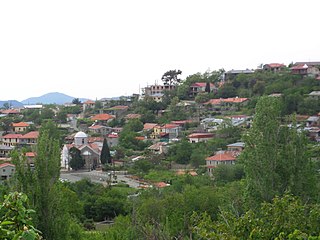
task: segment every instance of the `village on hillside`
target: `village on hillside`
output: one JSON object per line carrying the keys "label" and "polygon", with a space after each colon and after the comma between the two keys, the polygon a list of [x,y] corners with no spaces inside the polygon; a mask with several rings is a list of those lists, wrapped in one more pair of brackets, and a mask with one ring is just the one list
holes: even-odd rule
{"label": "village on hillside", "polygon": [[[222,70],[196,74],[189,76],[184,80],[179,79],[180,70],[170,70],[163,75],[161,84],[148,85],[142,88],[142,93],[111,100],[107,98],[94,101],[90,100],[82,102],[77,99],[63,105],[26,105],[21,108],[15,108],[5,105],[0,114],[1,129],[0,136],[0,164],[1,181],[11,178],[16,168],[11,161],[10,155],[13,150],[24,149],[25,156],[33,168],[36,154],[35,148],[39,134],[39,129],[42,123],[50,119],[56,123],[61,133],[61,171],[125,171],[143,183],[140,187],[153,186],[168,186],[171,179],[158,177],[147,179],[150,171],[167,170],[175,174],[207,174],[211,176],[218,165],[235,164],[245,146],[240,134],[250,128],[254,115],[255,104],[259,96],[265,95],[283,99],[285,105],[283,111],[285,115],[295,113],[295,124],[299,131],[305,131],[312,143],[320,142],[320,62],[298,62],[289,66],[277,63],[266,64],[255,70]],[[105,143],[110,157],[106,160],[101,158]],[[285,121],[282,123],[290,125],[292,122]]]}

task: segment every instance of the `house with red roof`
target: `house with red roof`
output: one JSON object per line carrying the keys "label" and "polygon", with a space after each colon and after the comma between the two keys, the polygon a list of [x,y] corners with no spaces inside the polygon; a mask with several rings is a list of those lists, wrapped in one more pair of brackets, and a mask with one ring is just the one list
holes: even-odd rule
{"label": "house with red roof", "polygon": [[224,164],[228,165],[235,164],[236,158],[239,154],[239,152],[229,151],[219,151],[214,155],[210,156],[205,159],[206,161],[206,167],[209,175],[212,175],[214,168],[218,167],[219,165]]}
{"label": "house with red roof", "polygon": [[267,64],[263,65],[263,70],[268,71],[279,72],[285,68],[286,66],[286,65],[278,63],[269,63],[271,64]]}
{"label": "house with red roof", "polygon": [[304,76],[311,76],[316,77],[320,75],[320,62],[296,62],[291,68],[291,72],[292,74],[296,74]]}
{"label": "house with red roof", "polygon": [[170,139],[177,138],[180,134],[182,128],[180,125],[169,123],[170,124],[158,125],[153,128],[153,132],[151,137],[157,139],[167,137]]}
{"label": "house with red roof", "polygon": [[159,125],[155,123],[145,123],[143,129],[143,131],[153,131],[153,129],[157,126]]}
{"label": "house with red roof", "polygon": [[0,182],[9,179],[14,175],[15,171],[15,165],[10,163],[2,163],[4,164],[0,164]]}
{"label": "house with red roof", "polygon": [[[200,93],[204,93],[205,91],[205,90],[207,83],[205,82],[198,82],[191,84],[189,90],[189,95],[190,97],[194,97]],[[214,84],[213,83],[209,83],[210,88],[210,92],[212,92],[216,90],[217,90]]]}
{"label": "house with red roof", "polygon": [[7,134],[5,135],[0,137],[0,143],[5,146],[8,146],[13,147],[19,144],[20,138],[21,136],[22,138],[22,134]]}
{"label": "house with red roof", "polygon": [[95,125],[91,126],[87,129],[90,129],[88,130],[95,134],[103,135],[104,136],[111,132],[111,127],[104,126],[102,125]]}
{"label": "house with red roof", "polygon": [[208,140],[213,138],[214,136],[214,134],[212,133],[193,133],[189,135],[188,136],[189,142],[192,143],[207,142]]}
{"label": "house with red roof", "polygon": [[95,107],[95,102],[91,100],[88,100],[84,102],[83,105],[83,109],[84,111],[88,109],[91,109]]}
{"label": "house with red roof", "polygon": [[12,127],[13,131],[14,132],[18,133],[25,132],[29,126],[29,124],[25,122],[20,122],[16,123],[12,123]]}
{"label": "house with red roof", "polygon": [[36,144],[39,136],[39,131],[32,131],[23,135],[19,138],[19,144],[23,144],[32,145]]}
{"label": "house with red roof", "polygon": [[216,111],[224,111],[233,110],[237,110],[237,108],[241,107],[247,104],[249,100],[248,98],[243,98],[235,97],[233,98],[225,98],[215,99],[211,99],[207,102],[204,103],[205,106],[211,106],[212,109]]}
{"label": "house with red roof", "polygon": [[104,114],[98,114],[91,117],[92,120],[95,121],[103,123],[106,123],[111,120],[115,118],[115,116],[108,114],[102,113]]}

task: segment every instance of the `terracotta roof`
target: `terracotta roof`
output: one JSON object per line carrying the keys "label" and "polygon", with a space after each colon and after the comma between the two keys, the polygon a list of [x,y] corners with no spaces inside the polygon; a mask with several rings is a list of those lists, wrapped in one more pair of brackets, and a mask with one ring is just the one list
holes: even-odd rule
{"label": "terracotta roof", "polygon": [[105,140],[101,137],[89,137],[88,139],[88,143],[98,142],[102,142]]}
{"label": "terracotta roof", "polygon": [[[195,82],[197,83],[193,83],[190,87],[206,87],[206,82]],[[210,88],[213,88],[214,86],[214,84],[210,83]]]}
{"label": "terracotta roof", "polygon": [[109,114],[98,114],[90,118],[93,120],[95,120],[106,121],[114,118],[115,117]]}
{"label": "terracotta roof", "polygon": [[193,133],[189,135],[188,134],[188,138],[210,138],[214,137],[214,134],[210,133]]}
{"label": "terracotta roof", "polygon": [[25,155],[27,157],[35,157],[36,154],[33,152],[26,152]]}
{"label": "terracotta roof", "polygon": [[240,103],[244,102],[248,100],[248,98],[242,98],[234,97],[236,98],[231,98],[221,99],[223,98],[217,99],[211,99],[207,102],[203,104],[206,104],[218,105],[224,102],[229,103]]}
{"label": "terracotta roof", "polygon": [[84,104],[95,104],[95,102],[91,100],[88,100],[83,103]]}
{"label": "terracotta roof", "polygon": [[271,68],[275,68],[284,67],[286,66],[284,64],[276,63],[272,63],[268,64],[265,64]]}
{"label": "terracotta roof", "polygon": [[175,124],[165,124],[160,128],[165,129],[171,129],[179,127],[179,125]]}
{"label": "terracotta roof", "polygon": [[15,165],[10,163],[2,163],[4,164],[0,164],[0,168],[7,167],[8,166],[15,167]]}
{"label": "terracotta roof", "polygon": [[21,122],[17,123],[12,123],[12,126],[15,127],[27,127],[30,125],[28,123],[24,122]]}
{"label": "terracotta roof", "polygon": [[181,126],[182,125],[186,124],[187,123],[191,123],[194,121],[190,120],[179,120],[177,121],[171,121],[172,124],[176,124]]}
{"label": "terracotta roof", "polygon": [[235,97],[237,98],[231,98],[223,99],[224,102],[241,103],[248,100],[248,98],[241,98]]}
{"label": "terracotta roof", "polygon": [[95,126],[90,126],[89,129],[97,129],[106,128],[106,126],[98,125],[93,125]]}
{"label": "terracotta roof", "polygon": [[135,139],[140,140],[145,140],[145,137],[141,136],[137,136],[136,138],[135,136]]}
{"label": "terracotta roof", "polygon": [[127,119],[132,119],[141,118],[141,114],[128,114],[124,117]]}
{"label": "terracotta roof", "polygon": [[20,112],[18,110],[14,109],[9,109],[5,110],[0,111],[4,114],[19,114]]}
{"label": "terracotta roof", "polygon": [[225,152],[220,152],[214,155],[207,158],[205,159],[208,161],[232,161],[236,160],[235,156],[236,156],[234,152],[232,151],[223,151]]}
{"label": "terracotta roof", "polygon": [[320,76],[319,75],[316,79],[316,80],[320,80]]}
{"label": "terracotta roof", "polygon": [[119,138],[118,134],[110,134],[106,137],[111,138]]}
{"label": "terracotta roof", "polygon": [[118,106],[114,106],[108,109],[109,110],[124,110],[130,108],[128,106],[122,105],[116,105]]}
{"label": "terracotta roof", "polygon": [[308,66],[305,64],[299,64],[290,68],[293,70],[299,70],[308,69]]}
{"label": "terracotta roof", "polygon": [[159,183],[155,183],[154,186],[158,188],[163,188],[168,186],[170,185],[164,182],[157,182]]}
{"label": "terracotta roof", "polygon": [[39,136],[39,132],[37,131],[32,131],[28,133],[27,133],[24,135],[19,138],[28,139],[37,139]]}
{"label": "terracotta roof", "polygon": [[157,126],[159,124],[153,123],[145,123],[144,126],[143,130],[150,130]]}
{"label": "terracotta roof", "polygon": [[24,135],[21,134],[8,134],[0,137],[3,138],[10,138],[8,139],[12,138],[10,139],[20,138]]}

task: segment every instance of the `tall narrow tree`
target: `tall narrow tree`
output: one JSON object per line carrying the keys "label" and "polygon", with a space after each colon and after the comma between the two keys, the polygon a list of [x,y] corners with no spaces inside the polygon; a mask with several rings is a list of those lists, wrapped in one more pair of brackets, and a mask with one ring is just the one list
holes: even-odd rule
{"label": "tall narrow tree", "polygon": [[16,172],[19,190],[20,190],[26,193],[31,201],[32,208],[36,210],[36,214],[35,221],[38,229],[42,232],[45,239],[49,240],[64,239],[68,230],[68,226],[66,222],[68,219],[66,208],[62,203],[63,201],[63,197],[61,191],[61,186],[59,185],[60,167],[60,155],[59,136],[57,128],[53,122],[49,121],[41,127],[37,145],[36,148],[36,155],[34,163],[34,169],[28,168],[25,167],[26,159],[25,157],[16,153],[13,156],[15,162],[19,164]]}
{"label": "tall narrow tree", "polygon": [[102,149],[101,151],[100,160],[102,164],[107,164],[105,163],[110,164],[111,162],[111,156],[110,151],[106,138],[104,138]]}
{"label": "tall narrow tree", "polygon": [[311,196],[314,183],[313,179],[314,175],[310,159],[308,157],[306,149],[306,139],[303,133],[298,132],[295,127],[289,128],[282,123],[280,118],[281,108],[281,103],[279,99],[268,97],[262,97],[258,102],[256,106],[256,113],[254,118],[253,125],[248,134],[244,136],[245,146],[245,151],[240,155],[244,163],[246,176],[248,185],[248,194],[251,199],[257,203],[264,201],[271,201],[275,195],[281,195],[288,190],[297,195],[308,198]]}

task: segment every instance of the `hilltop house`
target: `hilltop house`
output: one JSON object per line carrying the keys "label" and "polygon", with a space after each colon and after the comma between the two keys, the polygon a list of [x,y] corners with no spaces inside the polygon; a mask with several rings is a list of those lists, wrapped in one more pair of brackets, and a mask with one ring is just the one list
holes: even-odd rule
{"label": "hilltop house", "polygon": [[212,133],[193,133],[189,135],[188,134],[188,138],[190,143],[207,142],[210,139],[214,137],[214,134]]}
{"label": "hilltop house", "polygon": [[311,76],[315,77],[319,76],[320,72],[320,62],[296,62],[291,69],[291,73],[305,76]]}
{"label": "hilltop house", "polygon": [[222,164],[231,165],[231,164],[235,164],[236,158],[238,156],[238,152],[230,151],[219,151],[214,155],[206,158],[206,167],[209,175],[212,176],[214,169],[215,168]]}
{"label": "hilltop house", "polygon": [[276,72],[280,72],[282,70],[286,67],[286,65],[278,63],[269,63],[271,64],[267,64],[263,65],[263,70],[268,71]]}
{"label": "hilltop house", "polygon": [[[205,82],[198,82],[191,84],[191,85],[189,89],[189,96],[193,98],[200,93],[204,93],[205,91],[205,90],[207,83]],[[214,84],[213,83],[209,83],[210,88],[210,92],[214,92],[212,91],[217,90]]]}
{"label": "hilltop house", "polygon": [[29,126],[29,124],[25,122],[20,122],[18,123],[12,123],[12,126],[13,132],[18,133],[25,132]]}

